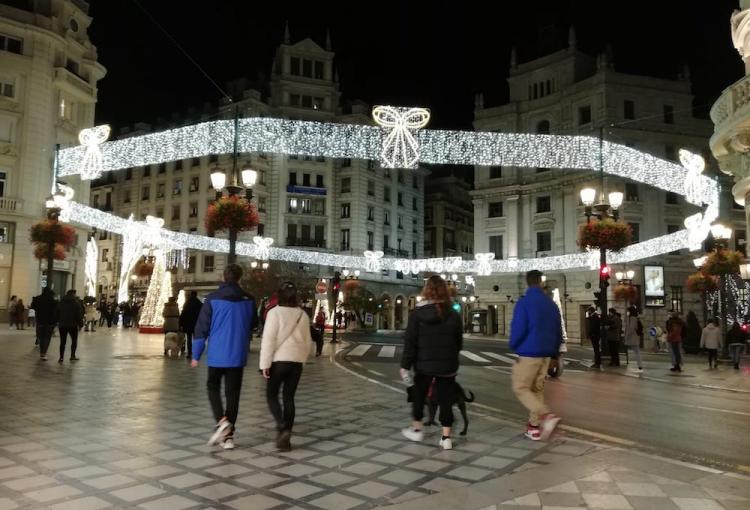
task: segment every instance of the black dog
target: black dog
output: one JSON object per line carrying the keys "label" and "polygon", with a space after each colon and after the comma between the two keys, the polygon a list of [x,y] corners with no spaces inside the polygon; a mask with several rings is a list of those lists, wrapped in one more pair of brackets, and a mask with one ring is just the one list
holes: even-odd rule
{"label": "black dog", "polygon": [[[450,400],[454,404],[458,406],[464,421],[464,428],[459,434],[464,437],[467,433],[469,423],[467,418],[466,403],[475,401],[475,397],[473,392],[469,391],[469,396],[467,396],[460,384],[455,382]],[[437,425],[435,418],[438,404],[435,393],[434,380],[429,391],[427,401],[429,409],[429,416],[428,420],[424,422],[424,426]]]}

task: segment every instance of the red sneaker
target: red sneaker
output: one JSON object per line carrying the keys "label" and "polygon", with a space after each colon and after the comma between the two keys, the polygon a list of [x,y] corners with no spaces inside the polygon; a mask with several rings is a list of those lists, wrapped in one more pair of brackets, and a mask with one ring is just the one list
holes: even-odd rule
{"label": "red sneaker", "polygon": [[539,426],[534,426],[530,424],[527,424],[527,429],[524,435],[533,441],[537,441],[541,439],[541,431]]}
{"label": "red sneaker", "polygon": [[548,413],[541,417],[540,427],[541,429],[541,440],[548,440],[552,434],[559,423],[561,419],[552,413]]}

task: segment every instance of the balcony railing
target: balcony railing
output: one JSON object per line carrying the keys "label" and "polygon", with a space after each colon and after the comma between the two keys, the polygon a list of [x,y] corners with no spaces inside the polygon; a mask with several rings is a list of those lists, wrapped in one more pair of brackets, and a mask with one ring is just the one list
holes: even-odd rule
{"label": "balcony railing", "polygon": [[325,248],[326,246],[326,241],[321,239],[313,239],[291,238],[286,238],[286,246],[304,247]]}
{"label": "balcony railing", "polygon": [[312,195],[325,196],[327,193],[327,189],[324,187],[308,186],[302,186],[294,184],[287,184],[287,192],[296,194],[305,195]]}
{"label": "balcony railing", "polygon": [[0,210],[5,211],[13,211],[20,210],[22,205],[22,201],[12,198],[0,197]]}
{"label": "balcony railing", "polygon": [[728,87],[711,108],[710,115],[711,119],[717,127],[733,115],[739,110],[750,104],[750,75]]}

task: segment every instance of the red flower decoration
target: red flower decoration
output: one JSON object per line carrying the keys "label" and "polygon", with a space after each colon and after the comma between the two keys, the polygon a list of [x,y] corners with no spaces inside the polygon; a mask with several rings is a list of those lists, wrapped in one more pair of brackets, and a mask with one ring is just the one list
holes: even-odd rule
{"label": "red flower decoration", "polygon": [[638,297],[638,293],[637,289],[634,285],[622,284],[617,284],[613,290],[613,294],[616,301],[626,301],[633,302],[637,301]]}
{"label": "red flower decoration", "polygon": [[702,268],[703,272],[708,275],[718,276],[722,275],[740,273],[739,266],[743,259],[743,255],[738,251],[722,249],[709,254]]}
{"label": "red flower decoration", "polygon": [[[34,248],[34,257],[41,260],[45,260],[48,258],[49,248],[48,244],[35,243]],[[54,244],[54,252],[53,256],[55,260],[65,260],[67,255],[65,248],[62,244]]]}
{"label": "red flower decoration", "polygon": [[698,271],[687,278],[686,286],[689,291],[694,293],[711,292],[717,290],[718,288],[717,278],[702,271]]}
{"label": "red flower decoration", "polygon": [[133,271],[136,276],[144,278],[149,277],[152,275],[154,268],[154,264],[148,261],[140,260],[135,266]]}
{"label": "red flower decoration", "polygon": [[632,240],[632,230],[630,226],[622,222],[608,218],[601,220],[594,220],[582,225],[579,230],[578,245],[584,248],[604,248],[615,252],[620,251],[630,244]]}
{"label": "red flower decoration", "polygon": [[33,225],[30,230],[30,240],[34,243],[48,244],[52,242],[63,245],[64,248],[70,248],[75,242],[76,234],[74,228],[69,225],[53,220],[45,220]]}
{"label": "red flower decoration", "polygon": [[234,230],[238,232],[247,231],[256,228],[259,222],[259,217],[256,206],[251,202],[244,198],[236,196],[230,196],[228,197],[223,197],[209,205],[205,219],[205,225],[207,232],[211,235],[218,231],[230,230]]}

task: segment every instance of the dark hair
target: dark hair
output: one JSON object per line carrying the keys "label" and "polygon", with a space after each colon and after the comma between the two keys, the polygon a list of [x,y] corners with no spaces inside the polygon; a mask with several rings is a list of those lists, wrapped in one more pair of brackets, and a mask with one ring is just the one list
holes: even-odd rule
{"label": "dark hair", "polygon": [[540,286],[542,282],[542,277],[543,275],[541,271],[537,270],[532,270],[526,273],[526,281],[528,286]]}
{"label": "dark hair", "polygon": [[191,291],[190,293],[190,297],[193,298],[197,297],[197,291]]}
{"label": "dark hair", "polygon": [[588,311],[589,314],[596,313],[596,308],[592,306],[590,306],[587,311]]}
{"label": "dark hair", "polygon": [[610,314],[614,313],[615,314],[617,313],[616,309],[612,307],[613,308],[609,308],[609,310],[608,310]]}
{"label": "dark hair", "polygon": [[176,302],[177,298],[178,297],[172,296],[170,298],[169,296],[168,302],[170,302],[171,303]]}
{"label": "dark hair", "polygon": [[635,305],[631,305],[628,309],[628,313],[629,312],[631,316],[637,317],[638,315],[638,309]]}
{"label": "dark hair", "polygon": [[444,306],[449,305],[450,301],[449,291],[445,280],[438,275],[433,275],[426,280],[422,293],[422,298],[429,301],[433,301],[437,308],[438,313],[441,317],[444,313]]}
{"label": "dark hair", "polygon": [[76,290],[74,289],[69,289],[66,294],[67,295],[74,295],[76,294]]}
{"label": "dark hair", "polygon": [[225,283],[232,283],[237,284],[241,279],[243,274],[242,269],[239,265],[235,264],[229,264],[224,270],[223,275]]}
{"label": "dark hair", "polygon": [[286,281],[281,284],[277,293],[278,295],[278,305],[288,307],[297,307],[299,306],[296,286],[292,282]]}

